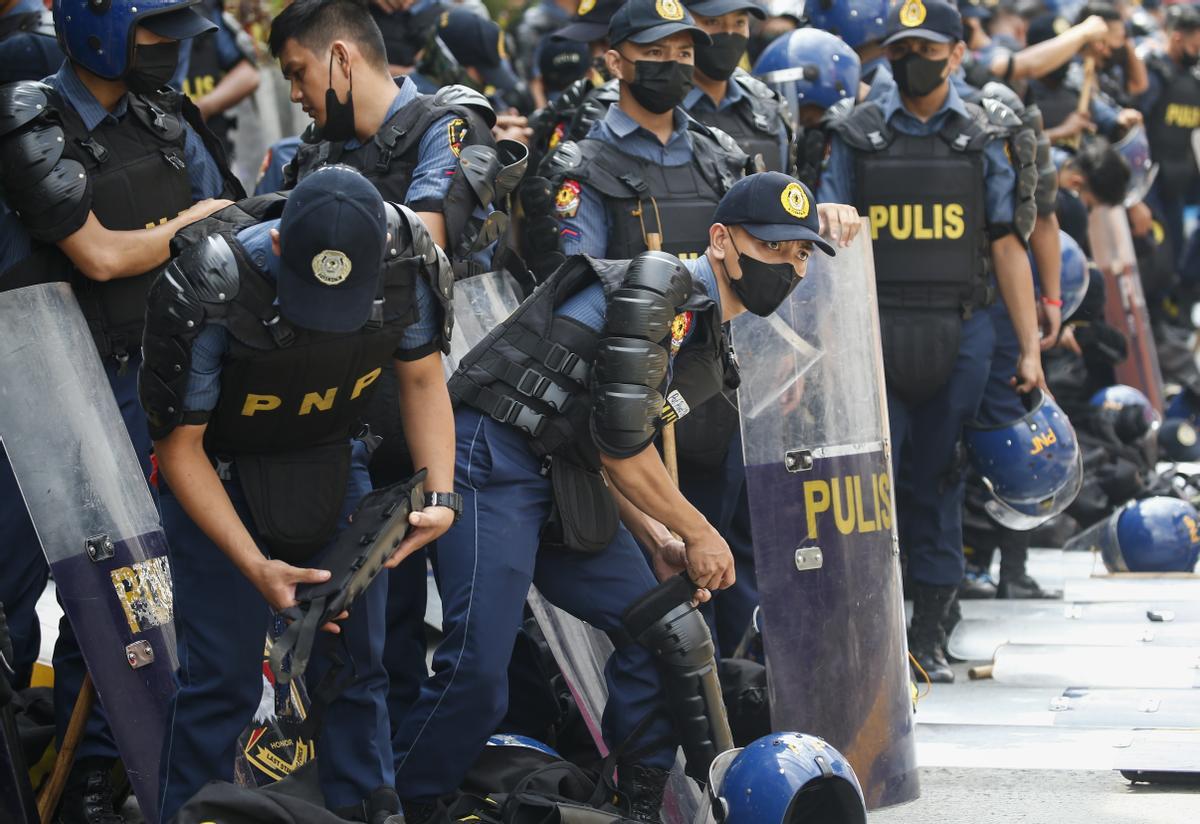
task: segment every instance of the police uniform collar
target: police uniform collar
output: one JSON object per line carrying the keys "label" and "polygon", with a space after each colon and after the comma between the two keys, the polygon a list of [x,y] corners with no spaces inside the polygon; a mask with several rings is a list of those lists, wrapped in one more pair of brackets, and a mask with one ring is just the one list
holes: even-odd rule
{"label": "police uniform collar", "polygon": [[[406,105],[419,95],[413,82],[408,82],[408,78],[402,75],[393,79],[398,89],[385,115],[383,123],[387,123]],[[356,136],[344,143],[344,149],[351,150],[359,148],[363,145]]]}
{"label": "police uniform collar", "polygon": [[[612,105],[608,109],[603,120],[608,129],[617,136],[623,138],[627,137],[634,133],[643,127],[621,109],[619,105]],[[677,106],[673,112],[673,129],[671,137],[668,143],[673,142],[682,135],[687,139],[688,123],[688,117],[682,109]]]}
{"label": "police uniform collar", "polygon": [[694,280],[714,302],[718,315],[721,311],[721,298],[719,289],[717,284],[716,275],[706,254],[701,254],[697,259],[688,261],[683,261],[684,265],[691,270]]}
{"label": "police uniform collar", "polygon": [[[713,108],[718,111],[722,110],[744,98],[746,93],[740,83],[731,77],[727,83],[725,96]],[[690,112],[708,96],[699,86],[695,86],[685,97],[682,104],[683,108]]]}
{"label": "police uniform collar", "polygon": [[123,95],[112,112],[101,105],[75,72],[70,61],[64,61],[58,72],[47,79],[79,117],[88,131],[93,131],[108,118],[118,121],[124,117],[128,109],[128,95]]}
{"label": "police uniform collar", "polygon": [[[969,117],[969,113],[953,82],[950,82],[948,93],[942,105],[926,123],[932,124],[937,119],[943,116],[945,112],[952,111],[965,117]],[[897,112],[903,111],[911,117],[913,116],[904,106],[900,96],[899,87],[893,82],[881,103],[886,120],[890,122]]]}

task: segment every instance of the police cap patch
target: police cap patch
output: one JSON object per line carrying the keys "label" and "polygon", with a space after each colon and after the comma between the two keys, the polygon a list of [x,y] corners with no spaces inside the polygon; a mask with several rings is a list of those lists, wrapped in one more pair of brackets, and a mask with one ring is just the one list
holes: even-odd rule
{"label": "police cap patch", "polygon": [[332,286],[344,282],[349,275],[352,267],[352,263],[346,254],[337,250],[323,250],[312,258],[312,270],[315,277],[322,283]]}

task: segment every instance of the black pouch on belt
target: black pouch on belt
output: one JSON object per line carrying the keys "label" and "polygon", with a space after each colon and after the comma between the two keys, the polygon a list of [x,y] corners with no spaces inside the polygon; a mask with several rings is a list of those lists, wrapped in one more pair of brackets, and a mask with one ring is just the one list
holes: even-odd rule
{"label": "black pouch on belt", "polygon": [[957,360],[962,328],[962,317],[959,309],[889,309],[881,312],[881,330],[883,357],[888,389],[908,404],[917,405],[932,398],[950,378]]}
{"label": "black pouch on belt", "polygon": [[347,442],[311,448],[295,452],[265,455],[245,454],[234,458],[238,477],[258,531],[274,558],[296,565],[302,565],[329,542],[335,531],[346,493],[351,460],[351,443]]}
{"label": "black pouch on belt", "polygon": [[550,472],[553,494],[553,503],[550,516],[541,534],[541,545],[548,548],[588,554],[598,553],[608,546],[616,534],[619,519],[616,503],[600,470],[585,467],[558,457],[552,459]]}

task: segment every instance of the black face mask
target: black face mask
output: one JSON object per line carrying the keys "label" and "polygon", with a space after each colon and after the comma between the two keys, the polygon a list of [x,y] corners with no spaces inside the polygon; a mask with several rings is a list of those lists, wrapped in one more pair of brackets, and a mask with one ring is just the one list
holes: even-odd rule
{"label": "black face mask", "polygon": [[1181,56],[1181,64],[1184,69],[1190,69],[1200,63],[1200,55],[1196,55],[1183,52]]}
{"label": "black face mask", "polygon": [[715,80],[728,80],[748,48],[748,38],[742,35],[733,33],[711,34],[712,44],[708,46],[697,46],[695,54],[695,66],[706,76]]}
{"label": "black face mask", "polygon": [[604,59],[602,56],[598,56],[592,59],[592,69],[606,82],[611,79],[611,77]]}
{"label": "black face mask", "polygon": [[[731,287],[748,311],[760,317],[770,317],[800,282],[792,265],[787,263],[769,264],[740,252],[730,235],[730,244],[738,255],[738,260],[741,271],[741,278],[736,280],[729,277]],[[728,278],[728,270],[726,266],[726,274]]]}
{"label": "black face mask", "polygon": [[664,114],[680,104],[693,87],[693,66],[673,61],[630,61],[622,56],[628,62],[633,63],[635,70],[634,80],[628,84],[635,100],[647,110],[656,114]]}
{"label": "black face mask", "polygon": [[179,40],[160,43],[139,45],[135,46],[132,66],[125,76],[124,80],[127,87],[135,93],[150,94],[167,85],[177,69],[180,49]]}
{"label": "black face mask", "polygon": [[321,130],[321,135],[323,139],[333,142],[344,142],[352,139],[356,136],[354,110],[352,72],[348,74],[349,86],[345,102],[339,101],[332,84],[332,70],[334,58],[331,50],[329,70],[329,87],[326,92],[325,111],[325,123]]}
{"label": "black face mask", "polygon": [[941,60],[931,60],[911,52],[898,60],[890,61],[893,76],[901,92],[908,97],[924,97],[938,88],[944,80],[942,74],[948,63],[948,57]]}

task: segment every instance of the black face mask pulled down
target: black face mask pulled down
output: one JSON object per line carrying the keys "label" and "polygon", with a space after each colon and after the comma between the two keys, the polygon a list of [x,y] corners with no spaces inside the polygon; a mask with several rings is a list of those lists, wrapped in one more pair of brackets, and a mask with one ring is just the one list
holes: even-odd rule
{"label": "black face mask pulled down", "polygon": [[[738,256],[738,260],[741,271],[741,279],[729,279],[731,287],[748,311],[760,317],[768,317],[773,314],[800,282],[792,265],[787,263],[769,264],[740,252],[730,236],[730,242]],[[728,278],[728,267],[725,272]]]}
{"label": "black face mask pulled down", "polygon": [[930,60],[912,52],[898,60],[889,61],[896,84],[901,92],[908,97],[924,97],[938,88],[943,81],[943,73],[948,63],[948,57],[941,60]]}
{"label": "black face mask pulled down", "polygon": [[128,89],[138,94],[150,94],[167,85],[177,69],[180,49],[179,40],[153,44],[144,44],[135,46],[132,66],[123,79]]}
{"label": "black face mask pulled down", "polygon": [[332,70],[334,58],[331,50],[329,69],[329,86],[326,92],[325,109],[325,123],[321,130],[322,139],[334,142],[344,142],[352,139],[356,136],[355,125],[352,72],[348,73],[349,88],[344,102],[338,100],[332,81]]}
{"label": "black face mask pulled down", "polygon": [[695,66],[706,76],[715,80],[728,80],[748,48],[748,38],[742,35],[733,33],[719,33],[711,35],[712,44],[707,46],[697,46],[695,54]]}
{"label": "black face mask pulled down", "polygon": [[633,61],[623,58],[635,66],[634,80],[628,84],[635,100],[646,109],[655,114],[664,114],[680,104],[693,87],[693,66],[673,61]]}

